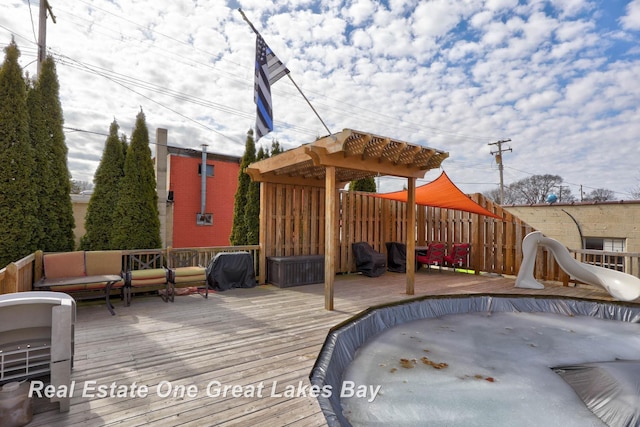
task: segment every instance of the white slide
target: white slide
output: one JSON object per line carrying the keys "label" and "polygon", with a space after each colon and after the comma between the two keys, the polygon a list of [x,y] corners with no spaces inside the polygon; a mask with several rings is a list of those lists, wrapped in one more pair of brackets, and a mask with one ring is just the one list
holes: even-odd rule
{"label": "white slide", "polygon": [[619,300],[626,301],[631,301],[640,297],[640,279],[636,277],[619,271],[580,262],[573,258],[568,249],[555,239],[546,237],[540,232],[536,231],[528,234],[523,240],[522,248],[523,252],[523,261],[514,286],[521,288],[538,289],[544,289],[544,285],[536,280],[533,274],[537,250],[538,246],[543,246],[551,251],[560,267],[571,277],[588,284],[599,286],[605,289],[610,295]]}

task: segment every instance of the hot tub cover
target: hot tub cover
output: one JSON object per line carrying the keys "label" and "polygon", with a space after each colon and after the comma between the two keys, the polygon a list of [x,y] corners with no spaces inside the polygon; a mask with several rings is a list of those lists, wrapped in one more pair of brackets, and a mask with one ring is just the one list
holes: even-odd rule
{"label": "hot tub cover", "polygon": [[574,390],[589,409],[607,424],[613,426],[640,426],[640,361],[616,360],[618,361],[592,363],[560,367],[554,369]]}
{"label": "hot tub cover", "polygon": [[[480,312],[542,312],[572,316],[580,315],[636,323],[640,323],[640,306],[626,303],[597,301],[563,297],[503,295],[475,295],[424,297],[370,308],[331,329],[310,375],[311,384],[321,389],[326,386],[339,391],[343,373],[354,358],[357,350],[367,341],[386,329],[414,320],[433,318],[446,315]],[[638,425],[638,416],[640,397],[640,375],[638,371],[640,362],[608,363],[588,364],[572,367],[556,368],[565,371],[563,376],[592,411],[596,415],[609,425],[621,426]],[[318,395],[320,406],[330,427],[352,426],[343,414],[339,393],[332,393],[327,397]],[[621,377],[627,377],[626,381],[614,381]]]}

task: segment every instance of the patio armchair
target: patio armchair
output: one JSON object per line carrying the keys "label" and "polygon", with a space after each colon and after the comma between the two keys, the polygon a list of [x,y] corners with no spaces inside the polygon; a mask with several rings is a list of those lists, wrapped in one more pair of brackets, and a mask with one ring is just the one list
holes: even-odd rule
{"label": "patio armchair", "polygon": [[366,276],[371,277],[377,277],[382,275],[386,270],[386,259],[385,255],[376,251],[366,242],[352,243],[352,249],[354,254],[356,266],[356,271],[361,273]]}
{"label": "patio armchair", "polygon": [[168,302],[169,288],[169,272],[163,265],[163,254],[161,250],[155,251],[150,251],[147,250],[143,251],[129,252],[128,270],[126,276],[124,292],[126,305],[130,306],[133,289],[160,289],[164,288],[164,294],[159,293],[164,302]]}
{"label": "patio armchair", "polygon": [[197,287],[198,293],[206,299],[208,298],[208,290],[206,268],[198,264],[198,251],[190,249],[170,249],[168,252],[169,274],[169,284],[170,288],[168,298],[172,303],[174,300],[176,286],[203,285]]}
{"label": "patio armchair", "polygon": [[431,265],[438,266],[441,273],[442,269],[442,265],[444,264],[444,260],[446,245],[442,243],[430,243],[427,248],[427,252],[426,255],[420,255],[420,254],[416,256],[416,262],[421,265],[426,265],[429,272]]}
{"label": "patio armchair", "polygon": [[452,249],[450,254],[444,257],[444,261],[448,264],[446,265],[453,267],[455,272],[455,268],[460,268],[468,264],[468,257],[470,250],[470,243],[457,243],[452,245]]}

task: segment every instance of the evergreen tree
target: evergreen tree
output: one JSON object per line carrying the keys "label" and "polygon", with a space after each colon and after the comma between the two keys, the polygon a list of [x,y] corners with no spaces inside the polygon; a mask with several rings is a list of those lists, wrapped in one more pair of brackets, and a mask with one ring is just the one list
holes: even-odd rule
{"label": "evergreen tree", "polygon": [[35,195],[35,200],[38,213],[36,217],[37,225],[34,229],[34,243],[38,249],[44,250],[45,245],[47,224],[51,222],[53,218],[53,214],[43,208],[48,204],[51,183],[49,178],[51,175],[51,164],[47,155],[48,151],[47,144],[48,138],[42,105],[42,92],[35,87],[35,81],[32,86],[29,81],[29,85],[27,91],[27,103],[29,134],[29,140],[33,150],[34,160],[37,167],[33,169],[31,178],[32,182],[38,184],[34,185]]}
{"label": "evergreen tree", "polygon": [[18,60],[20,53],[13,39],[5,49],[5,59],[0,68],[0,235],[0,268],[13,261],[17,261],[37,249],[34,232],[37,228],[37,207],[35,195],[35,184],[32,178],[32,172],[35,168],[34,154],[29,139],[29,132],[27,102],[27,87]]}
{"label": "evergreen tree", "polygon": [[71,190],[70,175],[67,164],[67,150],[63,130],[63,115],[59,97],[59,84],[53,58],[49,56],[44,61],[34,88],[30,90],[29,101],[31,143],[34,148],[37,167],[34,171],[34,182],[38,182],[37,193],[40,228],[38,247],[47,252],[60,252],[73,250],[75,245],[73,229],[75,225],[70,194]]}
{"label": "evergreen tree", "polygon": [[349,189],[351,191],[375,192],[377,191],[376,186],[375,180],[372,176],[368,178],[365,178],[353,181],[350,182]]}
{"label": "evergreen tree", "polygon": [[[275,156],[275,155],[279,154],[284,151],[281,146],[278,140],[273,140],[271,146],[271,156]],[[267,157],[269,157],[269,153],[267,149],[266,155],[267,153]]]}
{"label": "evergreen tree", "polygon": [[113,245],[111,239],[114,226],[114,207],[118,202],[118,191],[120,182],[124,175],[125,156],[123,151],[124,141],[118,137],[119,127],[115,119],[111,124],[101,160],[94,177],[94,191],[89,202],[88,208],[85,218],[85,225],[86,233],[81,240],[80,249],[85,250],[110,250],[119,248]]}
{"label": "evergreen tree", "polygon": [[113,248],[126,249],[147,249],[160,248],[162,244],[160,233],[160,223],[157,203],[158,199],[154,167],[149,146],[149,135],[144,114],[141,110],[136,119],[136,123],[127,152],[124,167],[124,176],[120,182],[118,197],[113,219],[114,223],[111,243]]}
{"label": "evergreen tree", "polygon": [[[260,211],[260,182],[249,182],[247,194],[247,199],[244,214],[244,218],[247,238],[246,243],[248,245],[254,245],[259,243],[259,233],[260,223],[259,219]],[[269,157],[268,151],[260,147],[256,155],[256,162]]]}
{"label": "evergreen tree", "polygon": [[247,245],[247,231],[245,216],[245,212],[247,201],[247,195],[251,179],[245,172],[246,167],[255,161],[256,153],[255,142],[253,138],[253,129],[248,130],[245,148],[245,152],[242,159],[238,176],[238,186],[235,196],[233,221],[232,230],[230,238],[231,245]]}

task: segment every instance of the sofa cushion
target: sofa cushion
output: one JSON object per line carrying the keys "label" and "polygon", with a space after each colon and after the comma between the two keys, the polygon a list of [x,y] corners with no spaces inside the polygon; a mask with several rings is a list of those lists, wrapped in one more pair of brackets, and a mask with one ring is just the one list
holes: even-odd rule
{"label": "sofa cushion", "polygon": [[44,274],[47,279],[51,279],[65,277],[80,277],[86,275],[85,268],[85,253],[82,251],[76,251],[74,252],[50,253],[43,255]]}
{"label": "sofa cushion", "polygon": [[134,287],[142,287],[149,286],[162,285],[166,285],[167,283],[166,279],[162,278],[152,278],[148,279],[137,279],[131,280],[131,286]]}
{"label": "sofa cushion", "polygon": [[128,273],[129,277],[129,285],[133,287],[140,287],[167,284],[168,278],[167,270],[162,268],[160,269],[155,269],[133,270]]}
{"label": "sofa cushion", "polygon": [[[62,285],[57,285],[55,288],[56,291],[63,292],[94,291],[106,289],[107,282],[97,282],[95,283],[80,284]],[[112,289],[116,289],[121,288],[124,284],[124,279],[112,284]]]}
{"label": "sofa cushion", "polygon": [[206,282],[206,269],[203,267],[193,266],[191,267],[181,267],[173,269],[172,270],[171,278],[174,284],[186,283],[201,282]]}
{"label": "sofa cushion", "polygon": [[88,276],[97,275],[120,275],[122,272],[122,251],[85,251],[86,267],[86,273]]}
{"label": "sofa cushion", "polygon": [[149,279],[153,279],[162,278],[166,279],[166,275],[167,271],[162,268],[160,269],[154,269],[134,270],[130,271],[131,280]]}
{"label": "sofa cushion", "polygon": [[180,267],[173,269],[173,271],[176,277],[200,276],[206,275],[206,269],[203,267],[193,266],[191,267]]}

